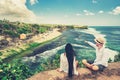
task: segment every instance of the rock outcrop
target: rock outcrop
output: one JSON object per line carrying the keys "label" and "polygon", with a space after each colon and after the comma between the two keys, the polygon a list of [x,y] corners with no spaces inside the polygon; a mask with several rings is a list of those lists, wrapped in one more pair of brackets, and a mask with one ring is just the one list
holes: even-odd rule
{"label": "rock outcrop", "polygon": [[78,76],[74,76],[72,77],[74,78],[70,79],[67,77],[67,73],[63,72],[59,72],[56,70],[52,70],[41,72],[35,75],[30,77],[30,78],[27,79],[29,80],[120,80],[120,62],[117,62],[113,63],[109,63],[109,67],[107,68],[102,72],[96,73],[97,74],[92,74],[90,70],[86,68],[78,68],[78,72],[81,74]]}

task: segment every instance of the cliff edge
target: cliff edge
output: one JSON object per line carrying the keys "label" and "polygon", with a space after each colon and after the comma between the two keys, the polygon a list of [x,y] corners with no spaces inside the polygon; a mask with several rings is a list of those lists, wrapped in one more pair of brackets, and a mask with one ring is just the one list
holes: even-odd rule
{"label": "cliff edge", "polygon": [[54,70],[44,71],[32,76],[26,80],[119,80],[120,80],[120,62],[116,62],[112,63],[109,63],[108,69],[107,67],[103,72],[95,73],[97,74],[92,74],[90,70],[86,68],[78,68],[78,72],[81,74],[78,76],[74,76],[72,77],[74,78],[70,79],[67,77],[67,73],[63,72],[59,72],[56,70]]}

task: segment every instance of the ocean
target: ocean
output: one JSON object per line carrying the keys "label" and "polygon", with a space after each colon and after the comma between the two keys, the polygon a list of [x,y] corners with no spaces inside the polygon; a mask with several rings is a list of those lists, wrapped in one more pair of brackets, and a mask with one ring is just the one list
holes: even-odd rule
{"label": "ocean", "polygon": [[38,48],[38,49],[33,51],[33,53],[37,53],[35,55],[23,57],[22,59],[24,62],[28,62],[28,61],[32,63],[38,62],[42,60],[39,59],[48,58],[56,54],[60,54],[65,52],[64,48],[67,43],[71,43],[75,51],[77,56],[77,60],[87,59],[94,60],[95,58],[95,49],[90,46],[84,42],[85,40],[90,41],[94,43],[94,38],[97,36],[101,36],[105,37],[106,41],[106,48],[108,48],[109,49],[110,57],[113,62],[114,60],[114,56],[118,54],[120,51],[120,36],[119,38],[120,32],[120,26],[92,26],[88,27],[88,29],[71,29],[64,31],[62,35],[60,37],[55,40],[50,42],[42,47]]}

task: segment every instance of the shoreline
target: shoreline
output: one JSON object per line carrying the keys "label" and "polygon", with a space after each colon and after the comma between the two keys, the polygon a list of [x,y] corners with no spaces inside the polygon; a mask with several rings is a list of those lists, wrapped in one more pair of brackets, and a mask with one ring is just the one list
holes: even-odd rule
{"label": "shoreline", "polygon": [[[16,45],[8,47],[3,50],[0,50],[3,54],[4,55],[0,56],[1,59],[6,59],[13,56],[17,55],[21,55],[24,53],[27,54],[27,52],[32,51],[30,50],[26,50],[30,47],[29,44],[32,43],[38,43],[39,45],[35,47],[37,47],[43,45],[44,43],[53,39],[61,35],[62,33],[58,31],[60,29],[56,28],[51,31],[49,31],[45,33],[36,35],[31,38],[31,39],[25,41],[28,42],[24,44],[23,41],[21,45],[17,45],[16,47]],[[18,52],[18,54],[15,54],[9,51],[14,50]],[[20,51],[23,50],[24,50],[23,53]],[[22,54],[20,54],[21,52]]]}
{"label": "shoreline", "polygon": [[62,33],[57,30],[60,30],[56,28],[54,29],[52,30],[54,31],[49,31],[46,33],[40,34],[35,36],[30,39],[31,40],[33,40],[35,42],[41,43],[52,39],[56,37],[61,35]]}

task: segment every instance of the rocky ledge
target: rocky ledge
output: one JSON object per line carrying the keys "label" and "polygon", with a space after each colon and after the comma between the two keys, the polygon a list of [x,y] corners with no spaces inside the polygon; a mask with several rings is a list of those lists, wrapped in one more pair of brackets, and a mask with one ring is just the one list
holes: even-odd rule
{"label": "rocky ledge", "polygon": [[68,78],[66,73],[64,72],[59,72],[56,70],[54,70],[44,71],[32,76],[26,80],[120,80],[120,62],[116,62],[112,63],[109,63],[108,69],[107,67],[103,72],[95,73],[97,74],[92,74],[92,73],[89,69],[85,68],[78,68],[78,70],[80,74],[79,76],[73,76],[73,78],[69,79],[71,78]]}

